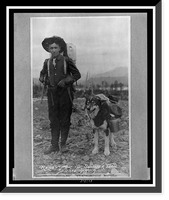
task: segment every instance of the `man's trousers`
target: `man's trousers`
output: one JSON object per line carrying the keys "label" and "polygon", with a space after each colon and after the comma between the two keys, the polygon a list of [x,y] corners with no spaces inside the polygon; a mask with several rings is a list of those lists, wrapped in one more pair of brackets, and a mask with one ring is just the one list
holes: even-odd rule
{"label": "man's trousers", "polygon": [[51,142],[52,146],[58,148],[59,146],[59,139],[61,134],[61,145],[65,145],[68,136],[69,130],[71,124],[70,119],[72,112],[72,102],[70,98],[70,97],[71,94],[72,101],[73,99],[73,92],[70,90],[70,96],[69,93],[67,88],[58,88],[50,87],[49,86],[47,95],[48,97],[48,108],[49,116],[51,131],[51,138],[52,136]]}

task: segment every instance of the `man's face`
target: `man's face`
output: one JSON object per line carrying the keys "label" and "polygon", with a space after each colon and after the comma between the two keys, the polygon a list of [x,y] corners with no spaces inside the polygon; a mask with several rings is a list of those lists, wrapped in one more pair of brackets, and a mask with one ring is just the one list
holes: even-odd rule
{"label": "man's face", "polygon": [[50,44],[49,47],[49,51],[52,55],[52,57],[54,57],[58,55],[59,55],[60,50],[60,46],[58,44],[52,43],[54,44]]}

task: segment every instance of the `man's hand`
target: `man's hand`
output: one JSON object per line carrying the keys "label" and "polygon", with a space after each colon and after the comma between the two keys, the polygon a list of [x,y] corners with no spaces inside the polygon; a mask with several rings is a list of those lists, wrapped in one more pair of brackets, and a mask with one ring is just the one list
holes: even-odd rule
{"label": "man's hand", "polygon": [[67,77],[65,79],[65,83],[68,84],[72,84],[74,81],[73,77],[71,75],[67,75]]}
{"label": "man's hand", "polygon": [[44,78],[41,76],[39,79],[39,80],[42,84],[44,82]]}
{"label": "man's hand", "polygon": [[62,80],[58,83],[58,87],[64,87],[65,85],[65,80],[64,79]]}

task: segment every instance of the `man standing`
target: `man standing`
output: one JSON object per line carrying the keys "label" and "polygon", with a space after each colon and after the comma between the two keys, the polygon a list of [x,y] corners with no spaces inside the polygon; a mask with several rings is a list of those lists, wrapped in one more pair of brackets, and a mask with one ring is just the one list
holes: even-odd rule
{"label": "man standing", "polygon": [[[59,152],[59,149],[63,152],[67,151],[66,142],[68,135],[71,123],[70,122],[70,118],[72,113],[73,87],[73,83],[78,80],[81,76],[79,71],[72,60],[67,57],[66,47],[66,43],[62,38],[55,36],[49,38],[45,38],[42,43],[43,48],[51,54],[50,58],[45,60],[44,63],[43,68],[40,73],[40,77],[39,80],[43,83],[48,84],[48,90],[47,94],[48,100],[48,108],[49,116],[51,131],[51,146],[49,149],[45,150],[44,154],[49,154],[53,152]],[[60,145],[61,149],[59,147],[59,139],[61,135],[61,143]],[[63,52],[63,55],[60,54]]]}

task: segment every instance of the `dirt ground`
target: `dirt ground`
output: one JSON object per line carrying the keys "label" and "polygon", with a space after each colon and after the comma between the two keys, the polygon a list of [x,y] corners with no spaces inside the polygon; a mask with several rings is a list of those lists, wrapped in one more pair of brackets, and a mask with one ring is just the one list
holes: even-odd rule
{"label": "dirt ground", "polygon": [[[53,153],[49,155],[44,155],[44,150],[50,146],[50,141],[51,139],[48,115],[47,99],[43,100],[42,105],[40,99],[34,99],[33,102],[33,163],[34,177],[101,177],[126,177],[130,176],[129,139],[129,128],[128,105],[128,101],[120,101],[119,104],[123,110],[123,115],[120,122],[120,131],[115,133],[114,132],[115,140],[118,146],[116,148],[110,147],[111,152],[109,156],[104,156],[104,138],[102,134],[99,135],[99,153],[95,155],[92,154],[93,146],[94,147],[92,130],[87,120],[83,118],[84,114],[80,115],[74,111],[71,117],[71,123],[72,123],[67,143],[69,151],[65,153],[59,153],[57,154]],[[75,100],[75,102],[79,108],[83,105],[80,103]]]}

